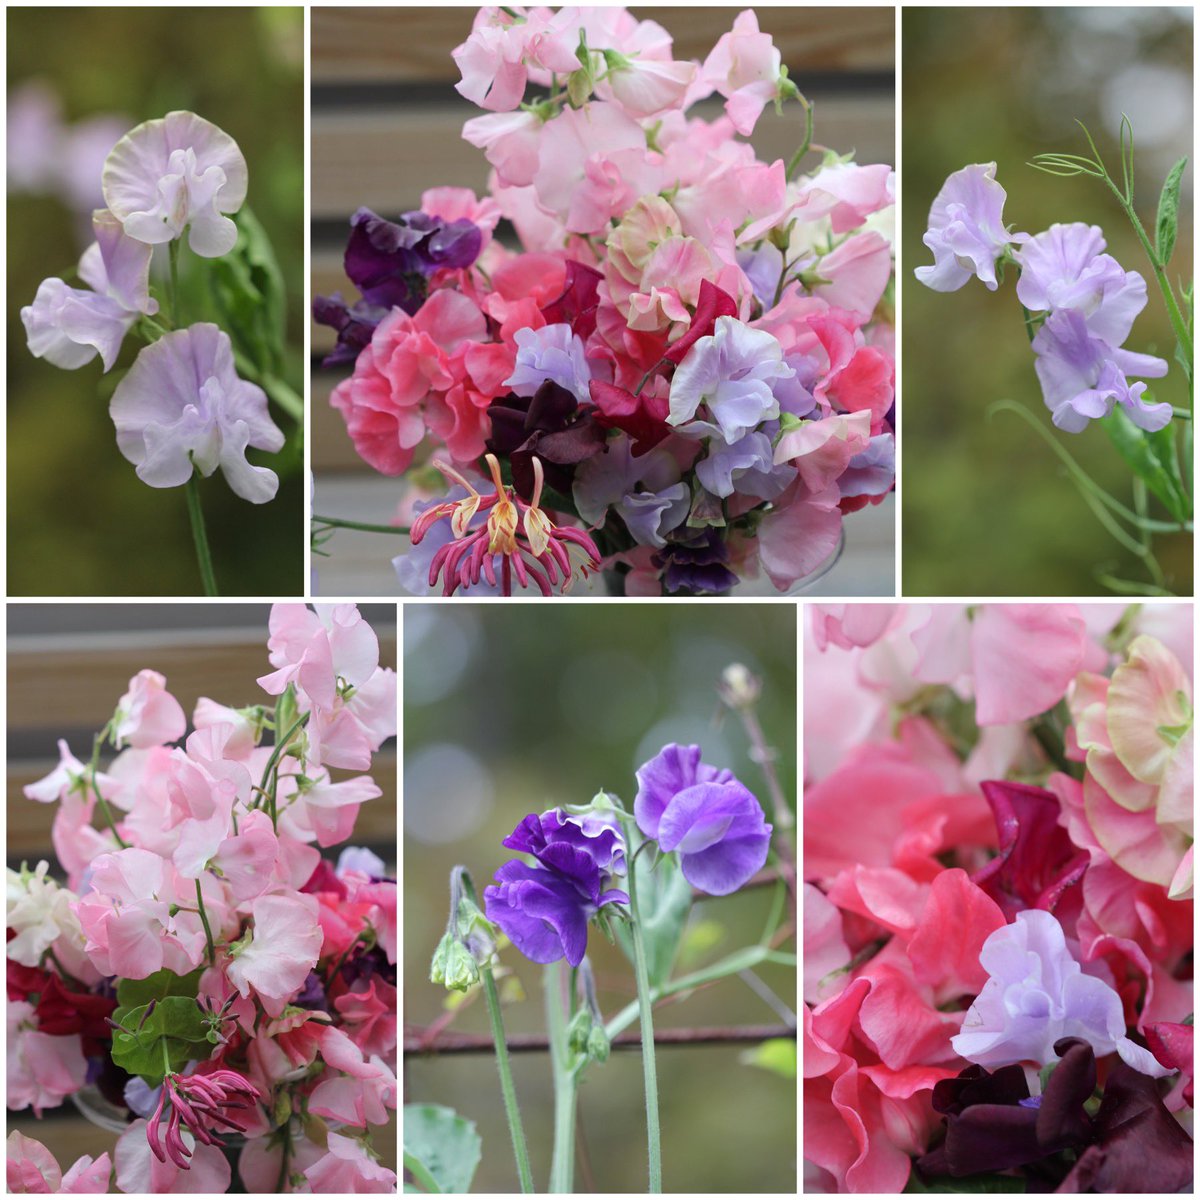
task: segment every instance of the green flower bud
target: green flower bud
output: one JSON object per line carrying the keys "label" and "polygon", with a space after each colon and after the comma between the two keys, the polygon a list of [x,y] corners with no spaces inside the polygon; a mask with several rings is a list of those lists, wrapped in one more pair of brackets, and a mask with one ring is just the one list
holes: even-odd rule
{"label": "green flower bud", "polygon": [[440,941],[431,962],[430,981],[436,984],[442,984],[449,990],[465,992],[480,981],[479,965],[469,950],[453,932],[447,932]]}
{"label": "green flower bud", "polygon": [[611,1045],[610,1040],[602,1024],[594,1024],[588,1037],[586,1051],[588,1057],[594,1061],[600,1063],[606,1062],[609,1056]]}
{"label": "green flower bud", "polygon": [[591,1013],[585,1008],[577,1012],[569,1024],[567,1034],[568,1046],[574,1052],[581,1055],[587,1054],[590,1038],[593,1028],[593,1019]]}

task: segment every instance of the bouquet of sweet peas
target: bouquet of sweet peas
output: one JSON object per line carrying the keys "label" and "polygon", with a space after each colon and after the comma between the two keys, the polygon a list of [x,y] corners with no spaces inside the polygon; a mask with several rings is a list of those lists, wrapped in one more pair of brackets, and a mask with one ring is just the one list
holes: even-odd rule
{"label": "bouquet of sweet peas", "polygon": [[[258,681],[268,699],[240,709],[201,698],[186,738],[186,717],[160,674],[144,669],[133,678],[85,764],[60,741],[61,762],[47,777],[25,788],[29,800],[56,805],[52,841],[67,882],[51,879],[46,863],[8,873],[8,1107],[41,1113],[71,1097],[124,1129],[111,1156],[80,1160],[64,1174],[45,1146],[17,1132],[9,1138],[9,1191],[108,1191],[111,1173],[123,1193],[225,1192],[236,1167],[243,1189],[261,1192],[394,1191],[395,1174],[377,1163],[368,1127],[385,1123],[396,1104],[396,886],[380,859],[364,848],[344,847],[335,864],[321,854],[351,837],[360,806],[382,795],[368,774],[373,754],[396,732],[395,675],[379,665],[377,636],[354,607],[281,604],[272,609],[268,647],[273,670]],[[118,752],[102,770],[105,746]]]}
{"label": "bouquet of sweet peas", "polygon": [[849,1192],[957,1191],[1188,1192],[1193,1186],[1193,768],[1192,615],[1188,606],[954,605],[817,608],[806,653],[805,936],[805,1152],[810,1190]]}
{"label": "bouquet of sweet peas", "polygon": [[[844,514],[882,499],[894,483],[894,372],[891,324],[893,173],[887,165],[862,165],[812,143],[813,114],[752,11],[743,12],[702,63],[674,60],[669,32],[617,8],[483,8],[455,55],[460,93],[487,111],[462,129],[491,165],[488,195],[438,186],[423,193],[421,208],[392,222],[364,208],[354,215],[344,266],[361,299],[318,298],[314,316],[339,332],[329,363],[354,363],[332,397],[362,458],[385,475],[401,475],[428,456],[451,489],[446,499],[417,502],[411,552],[395,560],[401,583],[412,592],[563,590],[579,575],[603,569],[613,592],[719,595],[760,572],[785,591],[836,559]],[[791,161],[761,162],[747,140],[766,105],[795,110],[800,133]],[[714,93],[724,98],[724,113],[711,121],[688,111]],[[318,545],[341,522],[314,518]],[[494,236],[502,218],[516,234],[517,249]]]}

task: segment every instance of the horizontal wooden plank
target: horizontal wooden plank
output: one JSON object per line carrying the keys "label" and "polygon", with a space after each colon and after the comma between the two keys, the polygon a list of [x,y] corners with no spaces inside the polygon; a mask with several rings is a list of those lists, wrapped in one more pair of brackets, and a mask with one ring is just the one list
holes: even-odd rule
{"label": "horizontal wooden plank", "polygon": [[[418,207],[422,191],[433,186],[469,187],[481,193],[486,188],[488,165],[482,153],[461,139],[462,123],[479,112],[472,105],[454,101],[420,109],[314,112],[312,122],[312,217],[342,221],[362,205],[388,215]],[[844,153],[855,149],[861,162],[895,162],[893,103],[889,95],[815,97],[816,139]],[[798,111],[793,107],[780,118],[769,109],[760,121],[753,140],[759,156],[766,161],[790,157],[796,147],[800,130]],[[707,104],[698,109],[711,117],[720,109]]]}
{"label": "horizontal wooden plank", "polygon": [[[469,35],[475,8],[418,6],[401,8],[314,8],[311,13],[313,82],[370,81],[424,82],[459,79],[449,52]],[[761,29],[771,33],[792,75],[803,85],[804,70],[890,70],[894,63],[895,8],[869,8],[761,6],[756,9]],[[649,6],[631,10],[640,18],[658,21],[674,36],[674,55],[681,59],[703,59],[722,33],[730,29],[739,8],[712,8]]]}

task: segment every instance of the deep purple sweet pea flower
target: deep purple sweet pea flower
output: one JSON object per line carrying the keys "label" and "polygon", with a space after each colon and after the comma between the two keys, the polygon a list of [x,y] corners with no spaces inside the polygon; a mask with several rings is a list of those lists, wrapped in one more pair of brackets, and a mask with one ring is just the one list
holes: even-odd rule
{"label": "deep purple sweet pea flower", "polygon": [[701,595],[719,595],[727,592],[738,583],[738,576],[728,568],[729,549],[720,529],[709,527],[667,541],[660,551],[652,556],[652,564],[662,571],[662,584],[665,592]]}
{"label": "deep purple sweet pea flower", "polygon": [[550,963],[564,957],[573,966],[579,966],[586,951],[588,923],[605,905],[630,902],[626,892],[609,887],[613,876],[625,874],[625,840],[618,827],[600,816],[572,817],[557,809],[527,816],[503,842],[506,847],[533,856],[535,864],[513,859],[496,871],[496,883],[484,889],[485,913],[526,957],[537,963]]}
{"label": "deep purple sweet pea flower", "polygon": [[670,744],[637,771],[638,789],[634,807],[636,821],[645,837],[655,840],[664,852],[678,851],[681,871],[690,884],[711,895],[728,895],[744,885],[766,862],[772,827],[766,823],[759,801],[726,769],[719,769],[700,761],[700,746]]}

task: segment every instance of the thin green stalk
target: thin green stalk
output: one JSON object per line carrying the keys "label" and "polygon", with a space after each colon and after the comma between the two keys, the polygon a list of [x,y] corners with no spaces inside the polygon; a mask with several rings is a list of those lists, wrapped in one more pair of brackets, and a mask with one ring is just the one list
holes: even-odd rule
{"label": "thin green stalk", "polygon": [[276,743],[266,765],[258,791],[265,793],[272,772],[277,766],[287,746],[297,732],[307,724],[311,713],[304,713],[296,721]]}
{"label": "thin green stalk", "polygon": [[437,1181],[421,1161],[415,1156],[404,1150],[403,1157],[403,1165],[412,1175],[415,1182],[428,1194],[441,1194],[442,1190]]}
{"label": "thin green stalk", "polygon": [[814,123],[813,106],[802,97],[801,102],[804,108],[805,120],[805,133],[801,144],[790,160],[786,169],[786,178],[789,182],[794,178],[801,162],[811,147],[812,143]]}
{"label": "thin green stalk", "polygon": [[321,516],[314,514],[311,522],[337,528],[343,528],[361,531],[403,535],[407,535],[410,531],[408,527],[365,523]]}
{"label": "thin green stalk", "polygon": [[637,899],[636,864],[631,863],[627,878],[630,899],[631,925],[641,1031],[646,1114],[649,1176],[648,1191],[653,1194],[662,1193],[661,1140],[651,993],[644,941]]}
{"label": "thin green stalk", "polygon": [[552,1194],[569,1194],[573,1192],[576,1100],[576,1080],[568,1065],[566,1027],[563,1005],[563,971],[561,962],[547,967],[544,973],[544,987],[551,1060],[554,1083],[555,1106],[553,1152],[549,1190]]}
{"label": "thin green stalk", "polygon": [[210,967],[215,961],[215,944],[204,904],[200,880],[196,878],[195,887],[199,914],[201,918],[206,937]]}
{"label": "thin green stalk", "polygon": [[198,490],[198,477],[194,468],[185,486],[185,493],[188,511],[199,568],[205,595],[211,597],[219,595],[215,578],[213,567]]}
{"label": "thin green stalk", "polygon": [[116,821],[107,802],[98,785],[97,778],[100,752],[105,740],[109,725],[94,737],[92,757],[88,769],[88,776],[90,780],[91,789],[96,797],[103,816],[121,849],[128,848],[129,844],[121,836],[117,829]]}
{"label": "thin green stalk", "polygon": [[495,1048],[497,1064],[521,1190],[524,1194],[533,1193],[534,1189],[525,1137],[512,1076],[496,983],[490,966],[482,966],[480,972]]}

